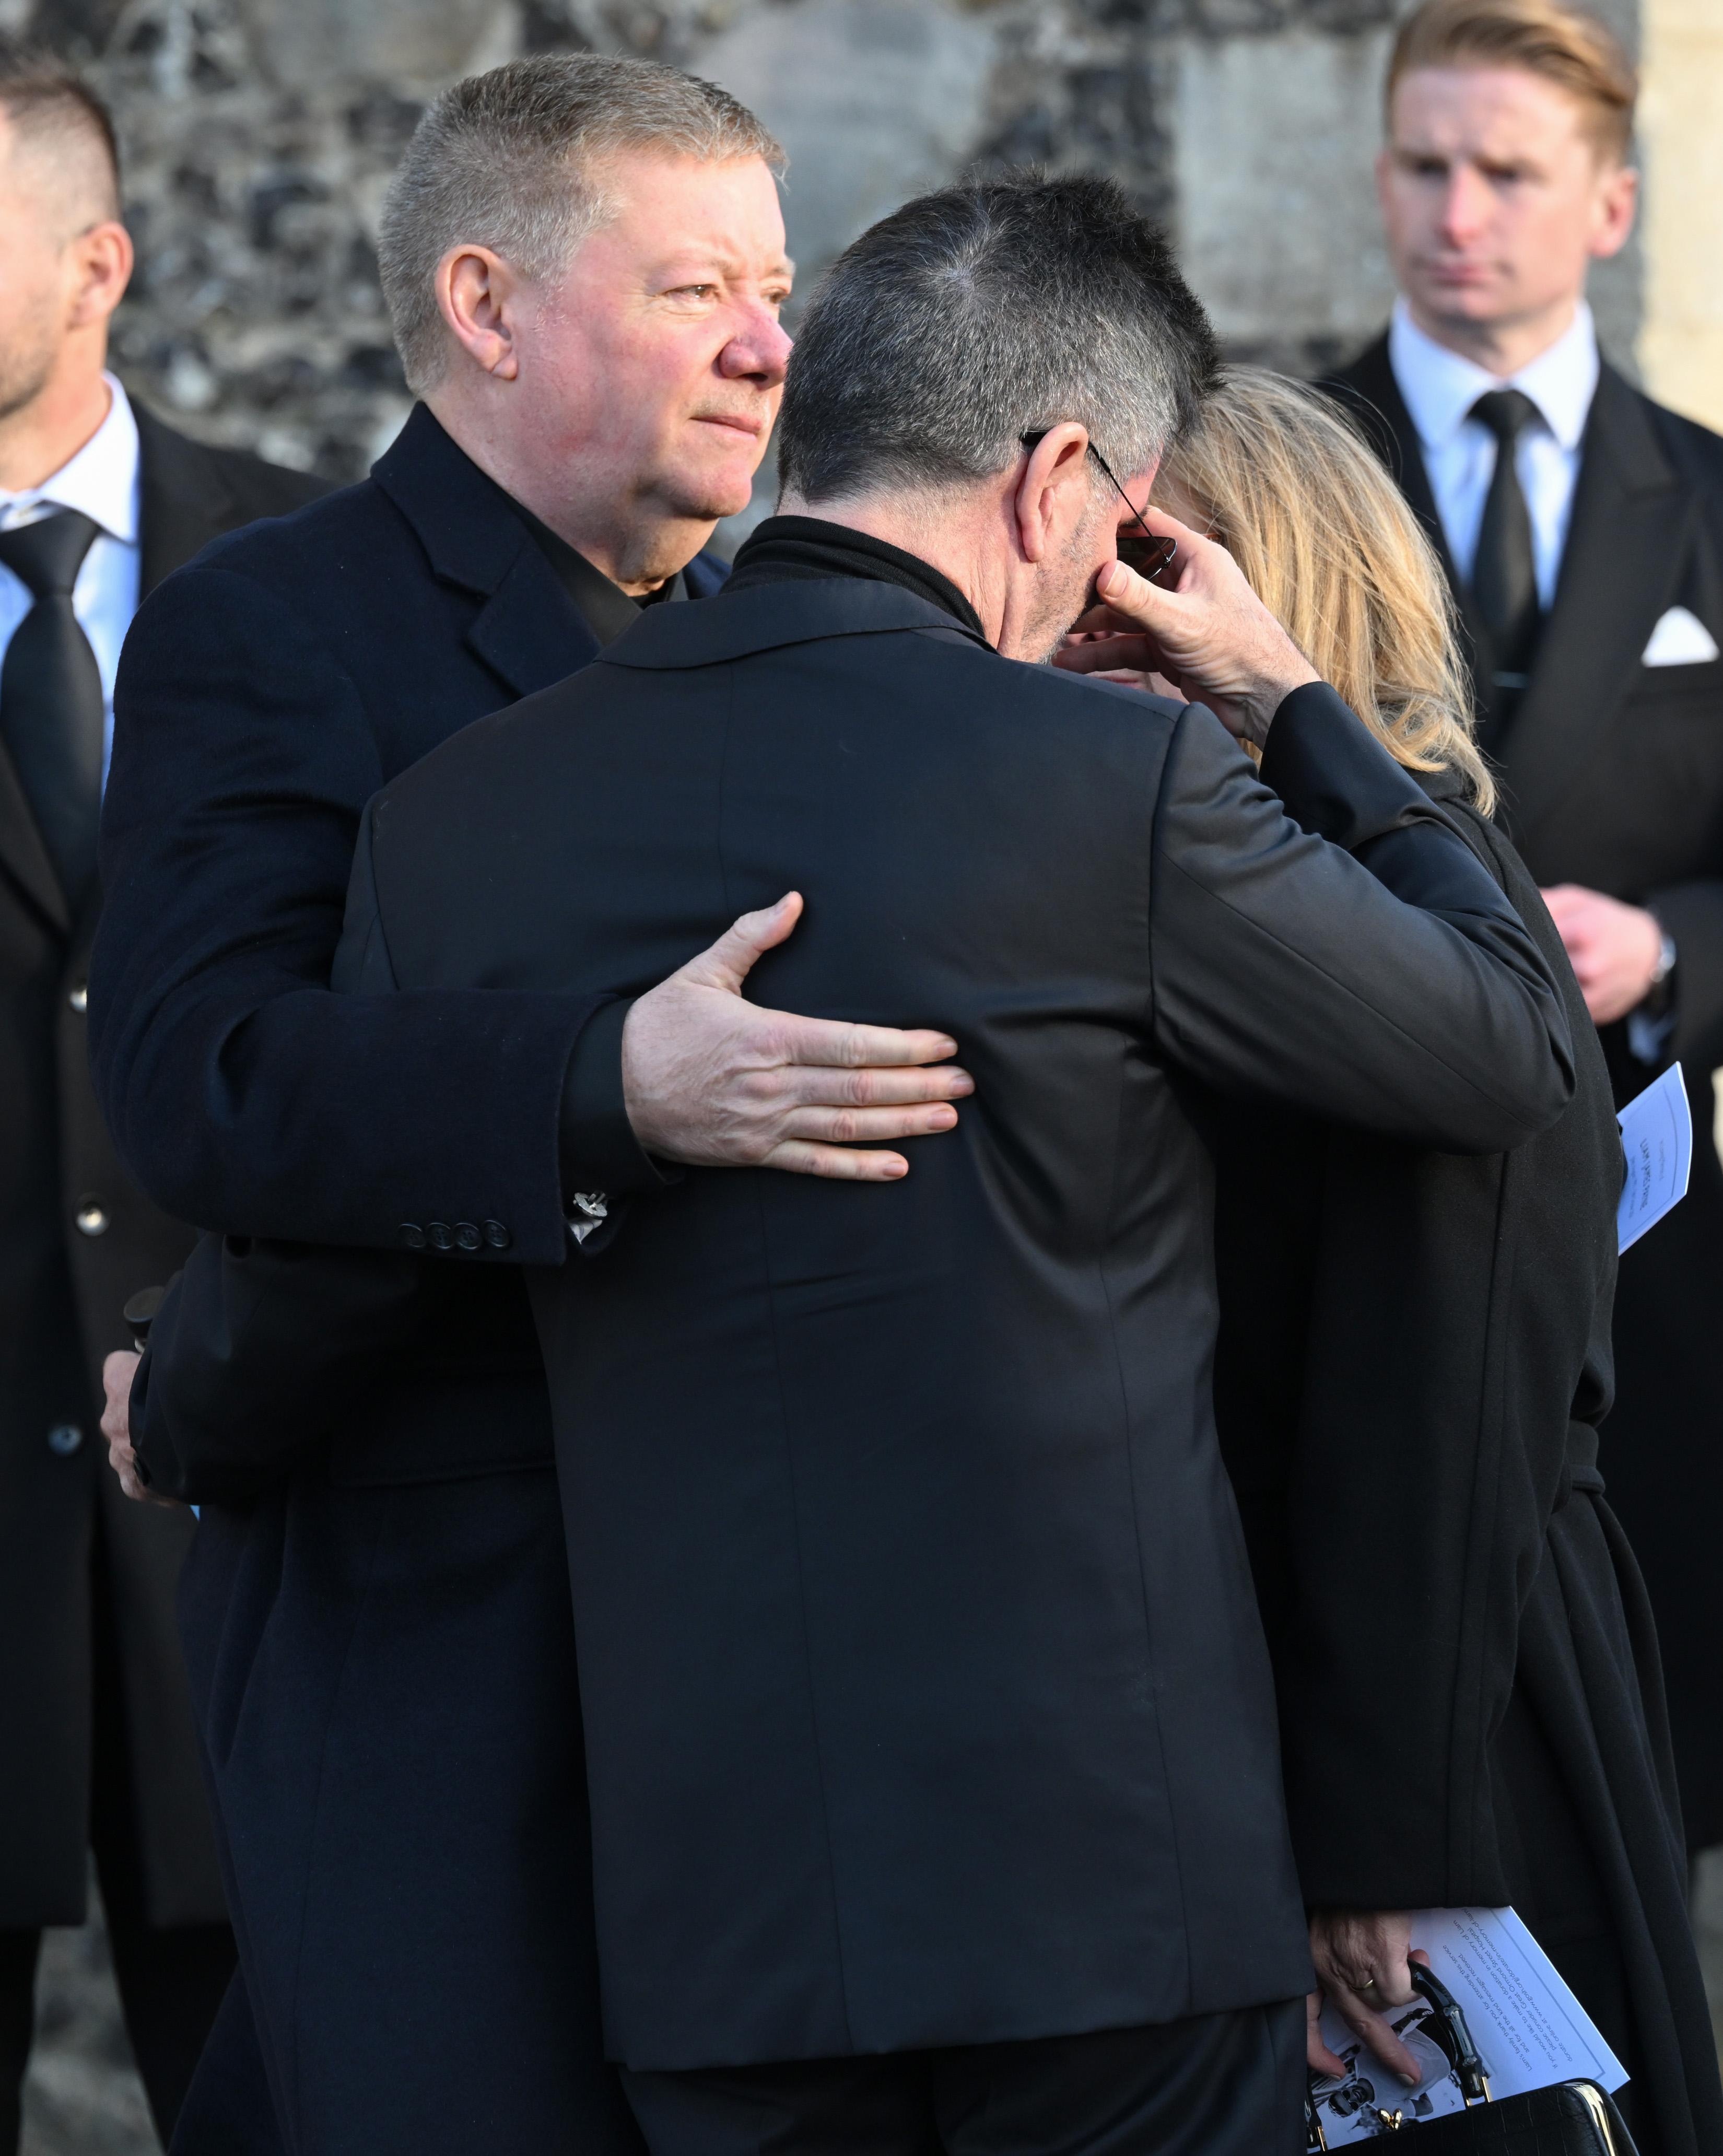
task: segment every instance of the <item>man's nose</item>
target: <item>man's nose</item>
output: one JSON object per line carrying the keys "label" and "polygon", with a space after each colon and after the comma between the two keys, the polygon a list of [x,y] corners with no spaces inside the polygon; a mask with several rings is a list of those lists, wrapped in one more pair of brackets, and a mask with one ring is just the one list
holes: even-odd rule
{"label": "man's nose", "polygon": [[1460,247],[1478,237],[1485,228],[1494,203],[1490,188],[1482,175],[1467,165],[1456,166],[1449,179],[1442,206],[1441,228],[1444,243]]}
{"label": "man's nose", "polygon": [[768,307],[762,304],[748,307],[746,315],[720,355],[720,372],[728,379],[753,378],[763,388],[775,388],[782,382],[792,341]]}

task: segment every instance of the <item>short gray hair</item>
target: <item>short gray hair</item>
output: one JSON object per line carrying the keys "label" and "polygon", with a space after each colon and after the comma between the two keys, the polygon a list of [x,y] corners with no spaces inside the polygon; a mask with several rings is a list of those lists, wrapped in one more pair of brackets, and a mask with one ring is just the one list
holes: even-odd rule
{"label": "short gray hair", "polygon": [[491,248],[530,281],[553,275],[588,234],[616,213],[597,171],[607,157],[639,149],[710,162],[759,157],[781,173],[785,160],[781,146],[751,113],[718,86],[659,64],[592,54],[540,54],[515,60],[445,90],[423,113],[387,192],[377,242],[381,280],[409,386],[419,393],[440,379],[449,357],[434,290],[435,269],[451,249],[464,243]]}
{"label": "short gray hair", "polygon": [[781,421],[779,464],[785,490],[813,503],[883,488],[936,488],[992,477],[1021,456],[1023,435],[1068,421],[1080,422],[1120,479],[1153,463],[1194,418],[1217,373],[1218,346],[1203,308],[1183,280],[1167,239],[1109,179],[1028,173],[962,184],[915,199],[864,234],[826,273],[808,304],[791,359]]}

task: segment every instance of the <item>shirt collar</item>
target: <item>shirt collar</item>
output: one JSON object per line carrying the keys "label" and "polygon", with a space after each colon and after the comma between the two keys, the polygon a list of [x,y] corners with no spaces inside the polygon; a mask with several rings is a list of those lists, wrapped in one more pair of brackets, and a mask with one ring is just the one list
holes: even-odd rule
{"label": "shirt collar", "polygon": [[1392,370],[1422,443],[1431,451],[1444,448],[1453,439],[1478,398],[1490,390],[1517,388],[1532,400],[1559,445],[1569,453],[1578,449],[1598,378],[1599,362],[1593,317],[1586,301],[1579,301],[1573,322],[1560,339],[1512,376],[1502,379],[1433,341],[1413,321],[1404,298],[1396,302],[1388,337]]}
{"label": "shirt collar", "polygon": [[103,374],[111,396],[108,413],[94,435],[66,464],[37,487],[14,494],[0,489],[0,522],[12,524],[29,520],[27,513],[40,504],[59,510],[76,510],[90,517],[109,536],[125,543],[136,543],[138,534],[138,435],[136,420],[123,387],[111,374]]}

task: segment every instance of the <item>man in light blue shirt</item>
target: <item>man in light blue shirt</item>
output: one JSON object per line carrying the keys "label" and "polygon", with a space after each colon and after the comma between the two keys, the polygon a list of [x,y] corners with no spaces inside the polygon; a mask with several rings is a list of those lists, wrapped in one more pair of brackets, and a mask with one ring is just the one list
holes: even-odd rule
{"label": "man in light blue shirt", "polygon": [[[1723,1294],[1723,1173],[1712,1145],[1713,1074],[1723,1051],[1723,439],[1644,397],[1600,352],[1585,293],[1590,263],[1619,252],[1631,230],[1638,178],[1628,161],[1637,83],[1633,66],[1604,25],[1561,0],[1427,0],[1403,23],[1390,65],[1378,191],[1401,295],[1387,334],[1332,382],[1395,473],[1447,568],[1472,657],[1480,739],[1500,773],[1503,820],[1537,879],[1600,1034],[1620,1106],[1677,1060],[1699,1132],[1688,1199],[1623,1258],[1615,1307],[1616,1403],[1602,1430],[1601,1466],[1655,1604],[1689,1847],[1723,1841],[1723,1727],[1715,1706],[1723,1611],[1712,1587],[1723,1469],[1716,1435],[1723,1394],[1711,1340]],[[1527,1835],[1527,1861],[1550,1867],[1570,1917],[1561,1944],[1581,1989],[1608,1964],[1608,1855],[1587,1863],[1587,1834],[1566,1818],[1576,1778],[1551,1765],[1551,1810]]]}

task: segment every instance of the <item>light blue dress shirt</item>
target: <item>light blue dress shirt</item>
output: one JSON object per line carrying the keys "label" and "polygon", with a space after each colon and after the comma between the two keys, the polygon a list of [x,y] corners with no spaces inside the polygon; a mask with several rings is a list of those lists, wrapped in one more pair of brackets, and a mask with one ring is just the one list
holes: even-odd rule
{"label": "light blue dress shirt", "polygon": [[[105,698],[104,785],[111,746],[113,688],[121,649],[137,605],[140,583],[139,502],[139,451],[136,424],[123,388],[113,376],[104,376],[111,396],[108,414],[94,435],[64,465],[40,485],[21,494],[0,490],[0,529],[12,529],[59,510],[79,510],[100,527],[84,560],[73,593],[74,611],[91,645],[100,669]],[[0,564],[0,665],[11,638],[33,604],[31,593],[13,571]]]}
{"label": "light blue dress shirt", "polygon": [[1546,612],[1553,600],[1580,468],[1584,429],[1598,378],[1599,362],[1592,316],[1582,300],[1568,331],[1517,373],[1501,378],[1436,342],[1415,325],[1403,297],[1397,302],[1389,334],[1390,364],[1423,448],[1423,460],[1451,555],[1462,581],[1469,585],[1484,510],[1498,454],[1496,439],[1481,423],[1466,417],[1479,397],[1489,391],[1516,388],[1536,405],[1540,417],[1525,426],[1516,443],[1515,465],[1532,526],[1535,567],[1541,605]]}

